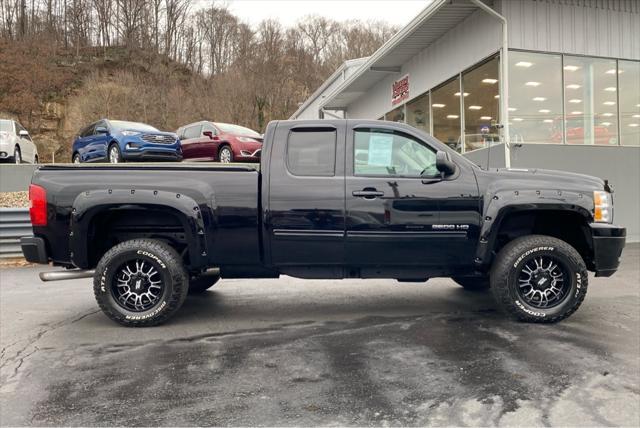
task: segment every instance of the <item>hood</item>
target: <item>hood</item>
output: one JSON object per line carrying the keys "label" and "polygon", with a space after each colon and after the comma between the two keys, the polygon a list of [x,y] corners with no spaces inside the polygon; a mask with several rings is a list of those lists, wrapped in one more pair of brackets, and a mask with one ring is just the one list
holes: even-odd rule
{"label": "hood", "polygon": [[605,189],[605,181],[600,178],[583,174],[555,170],[535,169],[503,168],[501,169],[494,169],[482,172],[488,180],[493,182],[492,185],[496,190],[509,189],[549,189],[582,191],[601,190]]}

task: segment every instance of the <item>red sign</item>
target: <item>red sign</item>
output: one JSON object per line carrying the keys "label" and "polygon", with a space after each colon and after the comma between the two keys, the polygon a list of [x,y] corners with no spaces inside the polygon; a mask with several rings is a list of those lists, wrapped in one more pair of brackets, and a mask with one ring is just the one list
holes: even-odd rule
{"label": "red sign", "polygon": [[397,80],[392,84],[392,95],[391,104],[394,105],[398,104],[405,100],[409,98],[409,76],[408,74]]}

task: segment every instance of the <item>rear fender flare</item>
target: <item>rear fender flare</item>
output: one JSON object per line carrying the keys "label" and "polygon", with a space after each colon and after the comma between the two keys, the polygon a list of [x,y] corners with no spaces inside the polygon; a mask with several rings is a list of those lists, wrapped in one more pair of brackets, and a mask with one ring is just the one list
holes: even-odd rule
{"label": "rear fender flare", "polygon": [[587,222],[593,222],[593,196],[588,193],[569,191],[535,189],[533,190],[505,190],[485,195],[482,220],[478,244],[475,257],[475,263],[479,266],[489,266],[492,262],[494,250],[499,230],[507,216],[516,212],[533,211],[564,211],[576,212],[585,218]]}
{"label": "rear fender flare", "polygon": [[158,190],[140,189],[99,189],[81,192],[74,201],[71,212],[69,245],[71,253],[70,257],[73,264],[81,268],[89,268],[88,250],[90,243],[88,237],[89,228],[96,215],[110,209],[122,209],[124,205],[133,208],[152,208],[168,212],[176,216],[181,223],[185,232],[192,267],[203,267],[207,265],[207,248],[205,232],[205,224],[200,207],[193,198],[183,194]]}

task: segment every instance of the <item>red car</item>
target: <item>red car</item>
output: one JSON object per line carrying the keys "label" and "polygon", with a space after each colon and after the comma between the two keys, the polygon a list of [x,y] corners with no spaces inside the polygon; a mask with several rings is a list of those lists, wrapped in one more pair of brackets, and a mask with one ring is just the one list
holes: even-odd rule
{"label": "red car", "polygon": [[259,162],[263,139],[262,135],[248,128],[232,124],[204,121],[183,126],[177,130],[181,143],[183,159],[193,161],[219,161],[223,163],[236,162]]}

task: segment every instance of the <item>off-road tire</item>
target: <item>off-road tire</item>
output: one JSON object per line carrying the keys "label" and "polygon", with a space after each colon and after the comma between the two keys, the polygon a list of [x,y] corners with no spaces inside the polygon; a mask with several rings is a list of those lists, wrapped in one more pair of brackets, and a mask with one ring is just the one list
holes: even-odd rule
{"label": "off-road tire", "polygon": [[488,276],[468,276],[466,277],[453,277],[452,280],[461,286],[466,290],[473,291],[482,291],[490,289],[490,281]]}
{"label": "off-road tire", "polygon": [[[588,286],[588,274],[584,261],[578,252],[569,244],[564,241],[549,236],[539,235],[530,235],[510,241],[497,255],[490,273],[492,291],[498,305],[501,309],[513,318],[522,321],[540,323],[554,323],[562,320],[573,314],[581,305],[586,295]],[[567,278],[569,284],[563,300],[555,306],[547,308],[539,308],[528,304],[517,292],[519,272],[523,265],[533,257],[548,255],[554,257],[563,263],[568,273]]]}
{"label": "off-road tire", "polygon": [[192,278],[189,283],[189,287],[188,294],[199,294],[203,293],[207,290],[213,286],[219,281],[220,277],[211,275],[205,275]]}
{"label": "off-road tire", "polygon": [[[141,327],[154,326],[162,323],[169,319],[183,304],[187,295],[189,284],[189,277],[186,271],[181,257],[173,248],[161,241],[149,239],[134,239],[118,244],[105,253],[97,265],[94,277],[94,295],[101,310],[111,319],[127,327]],[[163,290],[160,299],[154,306],[143,312],[135,312],[127,310],[118,303],[112,292],[112,284],[117,274],[116,270],[126,262],[135,259],[141,259],[147,261],[157,269],[163,281]]]}

